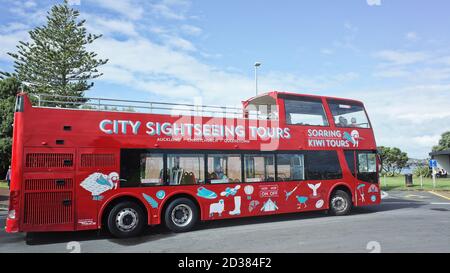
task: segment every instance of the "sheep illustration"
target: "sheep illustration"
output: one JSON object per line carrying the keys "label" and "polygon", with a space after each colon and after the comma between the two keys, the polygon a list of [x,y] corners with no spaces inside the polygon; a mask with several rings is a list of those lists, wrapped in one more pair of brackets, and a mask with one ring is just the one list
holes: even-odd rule
{"label": "sheep illustration", "polygon": [[102,193],[112,189],[117,189],[119,177],[118,173],[112,172],[108,175],[96,172],[90,175],[80,183],[80,186],[87,190],[87,191],[91,192],[93,199],[94,200],[98,201],[103,199]]}
{"label": "sheep illustration", "polygon": [[214,213],[218,213],[219,216],[221,216],[221,215],[224,210],[224,200],[222,199],[220,199],[218,203],[214,203],[210,204],[210,209],[209,213],[210,217],[213,217],[214,215]]}

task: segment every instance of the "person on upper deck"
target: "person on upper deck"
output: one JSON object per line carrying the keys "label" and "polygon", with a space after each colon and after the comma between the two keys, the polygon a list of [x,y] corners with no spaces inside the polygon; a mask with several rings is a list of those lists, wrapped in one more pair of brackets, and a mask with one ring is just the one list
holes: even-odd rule
{"label": "person on upper deck", "polygon": [[340,116],[339,119],[339,123],[336,124],[337,126],[342,127],[346,127],[348,126],[348,122],[346,118],[342,116]]}

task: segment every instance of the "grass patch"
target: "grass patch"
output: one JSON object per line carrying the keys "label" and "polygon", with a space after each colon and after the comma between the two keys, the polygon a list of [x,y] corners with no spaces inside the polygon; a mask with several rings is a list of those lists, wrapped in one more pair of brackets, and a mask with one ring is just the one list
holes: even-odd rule
{"label": "grass patch", "polygon": [[5,181],[0,180],[0,188],[6,188],[7,190],[8,186],[6,181]]}
{"label": "grass patch", "polygon": [[423,178],[423,189],[421,185],[420,177],[413,177],[413,186],[406,187],[405,182],[405,178],[402,174],[401,176],[387,177],[380,177],[381,188],[386,191],[393,190],[423,190],[450,191],[450,178],[436,178],[436,186],[437,187],[433,188],[433,183],[432,178]]}

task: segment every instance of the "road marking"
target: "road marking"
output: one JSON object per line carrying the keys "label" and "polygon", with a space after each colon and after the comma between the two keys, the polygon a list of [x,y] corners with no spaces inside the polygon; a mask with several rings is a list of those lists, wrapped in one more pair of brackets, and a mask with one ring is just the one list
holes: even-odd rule
{"label": "road marking", "polygon": [[421,195],[410,194],[403,196],[406,198],[414,198],[425,199],[430,197],[423,196]]}
{"label": "road marking", "polygon": [[389,195],[387,192],[383,191],[381,191],[381,199],[384,199],[388,197]]}
{"label": "road marking", "polygon": [[432,191],[427,191],[430,193],[445,199],[448,200],[450,200],[450,198],[437,193]]}
{"label": "road marking", "polygon": [[429,204],[438,205],[450,205],[450,203],[446,202],[448,203],[444,202],[433,202]]}

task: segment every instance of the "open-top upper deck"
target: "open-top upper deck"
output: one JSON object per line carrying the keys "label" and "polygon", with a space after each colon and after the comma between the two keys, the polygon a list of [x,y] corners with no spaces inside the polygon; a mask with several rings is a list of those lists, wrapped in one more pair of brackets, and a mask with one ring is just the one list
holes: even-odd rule
{"label": "open-top upper deck", "polygon": [[[346,148],[365,149],[376,149],[373,132],[362,102],[355,100],[272,91],[242,102],[242,107],[209,106],[205,105],[125,100],[98,98],[80,98],[51,95],[33,95],[19,94],[17,112],[21,112],[24,129],[23,134],[27,136],[24,141],[24,146],[40,146],[44,143],[49,146],[92,147],[126,147],[172,149],[182,149],[188,146],[194,149],[281,150]],[[59,139],[65,139],[64,144],[56,144]]]}

